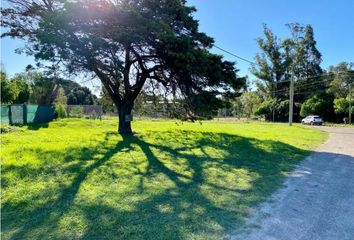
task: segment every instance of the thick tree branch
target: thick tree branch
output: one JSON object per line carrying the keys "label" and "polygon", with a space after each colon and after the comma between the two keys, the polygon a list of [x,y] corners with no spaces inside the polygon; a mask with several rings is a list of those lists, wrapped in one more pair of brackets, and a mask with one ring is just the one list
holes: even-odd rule
{"label": "thick tree branch", "polygon": [[105,74],[97,68],[98,67],[92,64],[92,68],[93,70],[100,79],[105,88],[110,96],[114,102],[118,107],[118,109],[121,105],[122,100],[119,93],[115,87],[115,86],[107,76],[106,74]]}
{"label": "thick tree branch", "polygon": [[125,66],[123,72],[123,78],[124,84],[125,94],[130,94],[131,90],[130,88],[131,88],[129,79],[129,75],[132,62],[131,63],[130,56],[130,48],[128,45],[125,49]]}

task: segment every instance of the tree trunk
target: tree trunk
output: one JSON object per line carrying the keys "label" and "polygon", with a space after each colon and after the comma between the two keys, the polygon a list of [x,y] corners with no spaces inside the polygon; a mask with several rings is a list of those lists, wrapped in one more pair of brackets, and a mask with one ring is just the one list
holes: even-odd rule
{"label": "tree trunk", "polygon": [[119,126],[118,130],[119,134],[124,135],[132,135],[133,133],[131,128],[132,114],[131,116],[133,105],[134,104],[126,103],[122,103],[118,109],[119,122]]}

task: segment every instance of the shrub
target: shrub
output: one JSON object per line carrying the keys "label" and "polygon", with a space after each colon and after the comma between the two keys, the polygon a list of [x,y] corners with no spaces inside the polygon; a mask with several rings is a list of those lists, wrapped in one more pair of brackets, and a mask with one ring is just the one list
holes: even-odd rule
{"label": "shrub", "polygon": [[286,121],[288,117],[289,101],[290,100],[272,99],[267,99],[261,103],[255,111],[255,115],[258,116],[264,116],[264,117],[267,121],[271,121],[273,117],[273,107],[274,109],[274,113],[275,121]]}
{"label": "shrub", "polygon": [[303,118],[304,117],[308,115],[320,115],[326,121],[336,121],[335,117],[333,105],[333,96],[332,96],[328,94],[325,93],[321,94],[317,94],[308,99],[302,104],[300,114]]}
{"label": "shrub", "polygon": [[58,118],[65,118],[67,116],[66,107],[64,104],[56,104],[55,107],[55,117]]}

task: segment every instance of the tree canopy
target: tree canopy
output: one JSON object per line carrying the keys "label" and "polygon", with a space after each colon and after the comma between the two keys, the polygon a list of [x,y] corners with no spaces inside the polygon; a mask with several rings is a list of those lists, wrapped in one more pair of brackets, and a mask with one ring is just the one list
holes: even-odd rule
{"label": "tree canopy", "polygon": [[295,106],[294,113],[296,118],[300,117],[300,110],[299,106],[307,99],[325,90],[325,80],[322,74],[323,72],[320,66],[322,60],[321,55],[316,46],[313,29],[311,25],[302,25],[298,23],[286,24],[290,31],[291,36],[282,40],[276,36],[268,26],[264,24],[264,38],[258,38],[257,42],[261,51],[255,58],[257,64],[252,66],[251,71],[257,78],[256,84],[257,90],[263,98],[265,102],[261,107],[257,113],[261,113],[269,120],[277,121],[278,120],[282,121],[286,120],[288,114],[284,106],[288,104],[289,94],[289,88],[291,77],[295,82],[295,89],[296,95],[294,96]]}
{"label": "tree canopy", "polygon": [[1,103],[24,103],[28,101],[31,93],[31,88],[28,82],[16,75],[16,76],[10,79],[4,71],[0,71],[1,83]]}
{"label": "tree canopy", "polygon": [[170,97],[177,99],[186,110],[181,113],[192,119],[208,116],[217,107],[221,105],[220,99],[222,95],[230,95],[236,93],[244,83],[237,78],[234,63],[222,60],[222,56],[213,54],[209,52],[214,43],[213,39],[198,30],[198,21],[193,18],[194,7],[187,6],[185,0],[76,0],[72,1],[54,0],[39,0],[35,1],[27,0],[8,0],[11,4],[10,8],[2,9],[3,20],[1,24],[9,30],[1,35],[20,38],[27,40],[27,53],[33,54],[38,61],[52,61],[55,69],[62,66],[71,73],[91,73],[100,79],[108,94],[118,108],[119,116],[119,132],[123,134],[131,134],[132,130],[128,120],[135,100],[141,91],[146,82],[154,82],[158,84],[158,88],[168,92]]}

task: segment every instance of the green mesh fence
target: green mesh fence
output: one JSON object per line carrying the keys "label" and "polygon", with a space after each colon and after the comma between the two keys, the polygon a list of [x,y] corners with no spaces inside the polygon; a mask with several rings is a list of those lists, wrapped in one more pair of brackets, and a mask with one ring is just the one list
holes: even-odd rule
{"label": "green mesh fence", "polygon": [[52,120],[53,120],[55,113],[54,107],[47,105],[27,105],[27,123],[39,123],[48,122]]}
{"label": "green mesh fence", "polygon": [[1,123],[6,124],[19,125],[31,123],[42,123],[51,121],[54,118],[55,112],[53,107],[48,105],[1,105]]}
{"label": "green mesh fence", "polygon": [[37,115],[37,119],[34,119],[38,122],[48,122],[53,120],[55,116],[55,110],[53,106],[38,105]]}
{"label": "green mesh fence", "polygon": [[25,112],[24,105],[10,105],[10,124],[19,125],[24,124],[25,122]]}
{"label": "green mesh fence", "polygon": [[27,105],[27,123],[34,123],[36,118],[38,107],[38,105]]}
{"label": "green mesh fence", "polygon": [[9,114],[9,105],[1,105],[1,124],[8,124],[10,123]]}

